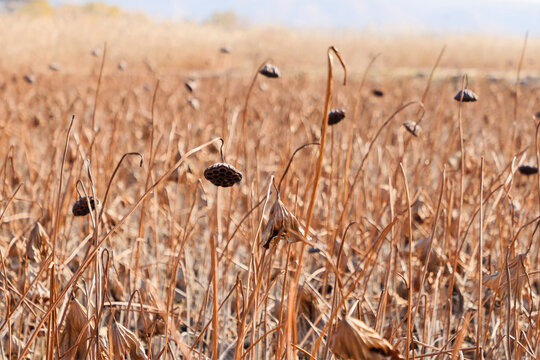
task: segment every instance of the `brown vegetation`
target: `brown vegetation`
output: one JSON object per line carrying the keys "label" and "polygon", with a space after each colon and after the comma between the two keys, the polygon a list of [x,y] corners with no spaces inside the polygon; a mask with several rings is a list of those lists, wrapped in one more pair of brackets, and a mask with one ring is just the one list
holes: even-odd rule
{"label": "brown vegetation", "polygon": [[[539,212],[538,137],[539,79],[531,76],[539,61],[537,40],[531,39],[520,66],[521,41],[484,42],[481,38],[390,38],[355,34],[310,36],[306,33],[272,29],[228,29],[190,24],[157,24],[135,17],[64,17],[58,15],[35,18],[21,15],[0,17],[0,251],[0,357],[38,359],[169,359],[192,358],[233,359],[386,358],[471,359],[535,358],[540,351]],[[347,84],[341,84],[342,70],[335,66],[332,97],[324,88],[326,65],[338,52],[325,52],[330,44],[336,45],[348,69]],[[280,78],[252,77],[268,57],[280,70]],[[478,102],[463,103],[453,98],[466,87],[478,95]],[[329,128],[329,108],[346,110],[347,116]],[[227,188],[216,187],[203,176],[205,169],[221,160],[208,176]],[[446,49],[436,69],[437,56],[445,43]]]}

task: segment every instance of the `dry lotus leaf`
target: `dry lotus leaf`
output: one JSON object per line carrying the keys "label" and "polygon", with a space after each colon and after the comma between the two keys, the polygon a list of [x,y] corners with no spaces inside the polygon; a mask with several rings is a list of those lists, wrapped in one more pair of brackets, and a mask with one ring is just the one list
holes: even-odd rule
{"label": "dry lotus leaf", "polygon": [[60,346],[62,358],[78,360],[84,360],[87,352],[88,345],[87,341],[90,337],[91,332],[91,328],[89,324],[86,309],[75,298],[69,301],[69,308],[65,317],[64,326],[60,338]]}
{"label": "dry lotus leaf", "polygon": [[111,360],[122,360],[126,359],[128,354],[130,359],[137,360],[147,360],[148,358],[145,353],[143,345],[134,332],[131,331],[122,325],[114,321],[109,330],[109,334],[110,354],[112,354]]}
{"label": "dry lotus leaf", "polygon": [[[524,278],[526,270],[525,265],[526,258],[526,254],[520,254],[513,259],[509,261],[508,266],[508,270],[511,284],[513,289],[517,285],[520,278],[522,287],[525,283],[525,279]],[[505,267],[503,267],[502,271],[499,271],[485,277],[483,281],[483,285],[489,288],[494,291],[497,291],[497,284],[499,284],[498,290],[503,292],[507,291],[508,287],[508,274]]]}
{"label": "dry lotus leaf", "polygon": [[30,234],[27,244],[26,250],[26,254],[29,259],[33,261],[39,262],[46,257],[48,252],[49,246],[49,237],[40,223],[36,222]]}
{"label": "dry lotus leaf", "polygon": [[329,339],[331,351],[339,358],[346,360],[377,360],[390,358],[393,360],[400,360],[404,359],[393,347],[387,340],[383,338],[373,329],[360,320],[349,316],[347,316],[339,322],[336,329]]}
{"label": "dry lotus leaf", "polygon": [[271,208],[268,221],[263,232],[262,241],[262,246],[267,249],[281,240],[286,240],[292,243],[305,240],[304,236],[300,233],[298,220],[296,218],[293,214],[289,212],[281,201],[278,194],[278,197]]}

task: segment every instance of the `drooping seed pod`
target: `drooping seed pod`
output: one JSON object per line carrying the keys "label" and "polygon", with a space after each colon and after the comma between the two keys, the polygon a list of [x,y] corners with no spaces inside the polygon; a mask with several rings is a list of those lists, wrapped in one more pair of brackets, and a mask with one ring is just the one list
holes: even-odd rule
{"label": "drooping seed pod", "polygon": [[536,166],[526,165],[522,165],[518,167],[518,170],[521,174],[526,175],[533,175],[538,173],[538,169]]}
{"label": "drooping seed pod", "polygon": [[35,76],[32,74],[27,74],[23,77],[24,79],[27,83],[32,84],[35,82]]}
{"label": "drooping seed pod", "polygon": [[372,92],[373,95],[377,97],[382,97],[384,96],[384,92],[381,90],[377,89],[373,89]]}
{"label": "drooping seed pod", "polygon": [[281,74],[279,70],[275,65],[268,63],[263,66],[263,68],[258,72],[261,74],[269,78],[278,78],[282,75]]}
{"label": "drooping seed pod", "polygon": [[475,102],[479,99],[476,93],[469,89],[465,89],[459,91],[454,98],[456,101],[469,102]]}
{"label": "drooping seed pod", "polygon": [[334,125],[340,122],[345,118],[346,114],[345,110],[343,109],[333,109],[329,112],[328,117],[328,125]]}
{"label": "drooping seed pod", "polygon": [[[91,196],[87,196],[89,197],[82,197],[74,203],[74,204],[72,208],[72,212],[74,216],[85,216],[89,214],[91,210],[94,210],[96,206],[100,204],[99,200],[95,199]],[[88,203],[90,203],[90,207],[89,209]]]}
{"label": "drooping seed pod", "polygon": [[102,50],[98,47],[99,48],[94,48],[91,53],[92,56],[97,57],[101,56],[102,52]]}
{"label": "drooping seed pod", "polygon": [[197,79],[189,78],[185,83],[185,87],[191,92],[193,92],[198,86],[198,82],[195,80]]}
{"label": "drooping seed pod", "polygon": [[216,186],[225,187],[230,187],[242,180],[242,173],[229,164],[223,163],[217,163],[212,165],[205,169],[204,173],[204,177],[209,181]]}
{"label": "drooping seed pod", "polygon": [[282,239],[292,243],[304,240],[304,236],[300,232],[299,223],[295,216],[287,210],[285,206],[278,197],[274,203],[270,211],[269,218],[262,235],[262,246],[267,249]]}
{"label": "drooping seed pod", "polygon": [[403,123],[403,125],[407,131],[413,135],[413,136],[417,137],[421,134],[422,130],[422,128],[416,123],[412,121],[407,121]]}

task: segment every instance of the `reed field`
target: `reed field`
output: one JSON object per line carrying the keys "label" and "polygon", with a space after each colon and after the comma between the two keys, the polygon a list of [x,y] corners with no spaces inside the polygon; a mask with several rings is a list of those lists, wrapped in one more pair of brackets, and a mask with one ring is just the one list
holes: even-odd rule
{"label": "reed field", "polygon": [[538,130],[540,125],[540,38],[465,34],[437,35],[287,29],[233,24],[155,22],[139,15],[45,8],[36,13],[0,14],[0,359],[537,359],[540,353],[540,195]]}

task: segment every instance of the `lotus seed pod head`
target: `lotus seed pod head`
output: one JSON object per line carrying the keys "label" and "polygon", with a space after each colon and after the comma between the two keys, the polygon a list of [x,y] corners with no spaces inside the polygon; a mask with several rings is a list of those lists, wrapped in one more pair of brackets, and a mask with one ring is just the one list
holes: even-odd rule
{"label": "lotus seed pod head", "polygon": [[422,130],[422,128],[416,123],[412,121],[407,121],[403,123],[403,125],[407,131],[413,135],[413,136],[417,137],[421,134]]}
{"label": "lotus seed pod head", "polygon": [[344,109],[333,109],[329,112],[328,117],[328,125],[333,125],[337,124],[342,121],[345,117],[346,113]]}
{"label": "lotus seed pod head", "polygon": [[194,79],[190,78],[185,82],[185,86],[188,91],[192,92],[196,90],[198,86],[198,82]]}
{"label": "lotus seed pod head", "polygon": [[242,180],[242,173],[236,169],[231,165],[224,163],[217,163],[212,165],[205,169],[204,173],[204,177],[209,181],[216,186],[225,187],[230,187]]}
{"label": "lotus seed pod head", "polygon": [[538,169],[536,166],[526,165],[520,165],[518,169],[519,172],[524,175],[533,175],[538,173]]}
{"label": "lotus seed pod head", "polygon": [[[89,197],[82,197],[74,203],[74,204],[72,208],[72,212],[74,216],[85,216],[89,214],[91,210],[94,210],[96,206],[96,203],[99,207],[100,202],[96,198],[96,200],[91,196],[87,196]],[[90,208],[89,209],[88,203],[90,204]]]}
{"label": "lotus seed pod head", "polygon": [[269,78],[278,78],[282,75],[281,74],[279,70],[275,65],[268,63],[263,66],[263,68],[258,72],[261,74]]}
{"label": "lotus seed pod head", "polygon": [[456,101],[469,102],[475,102],[478,100],[478,96],[472,90],[468,89],[464,89],[459,91],[454,98]]}

